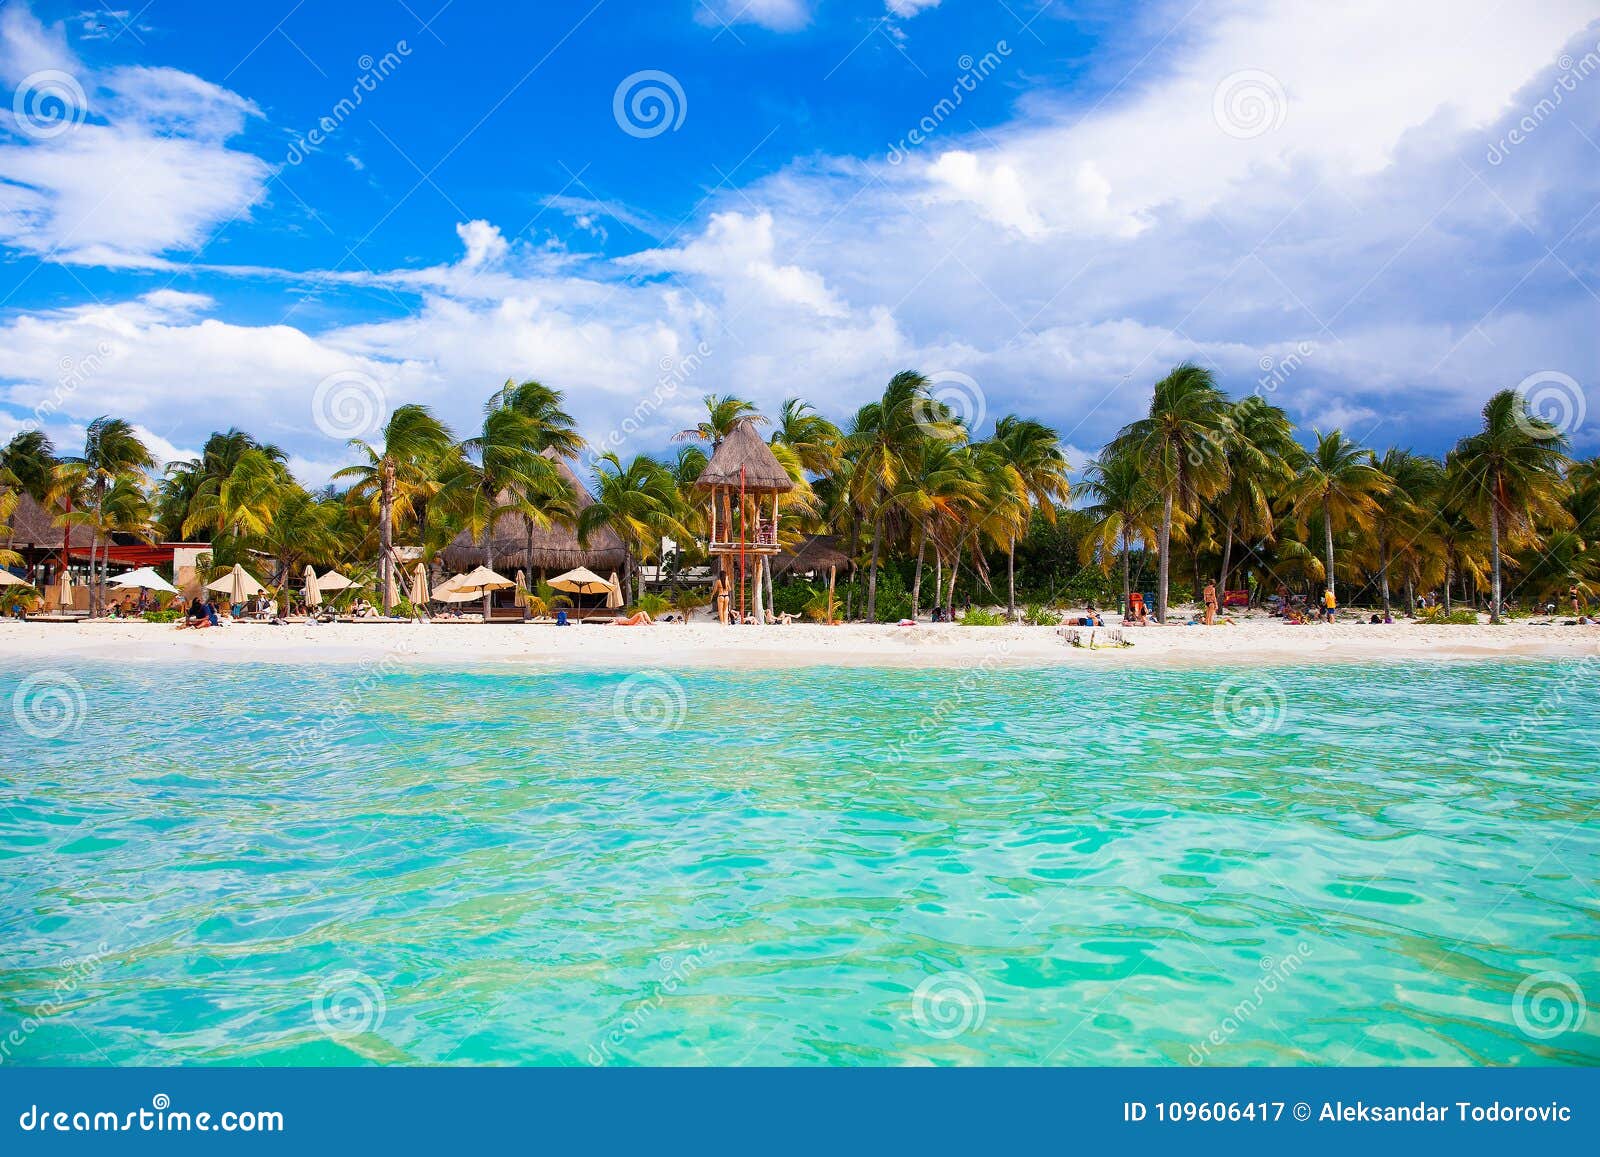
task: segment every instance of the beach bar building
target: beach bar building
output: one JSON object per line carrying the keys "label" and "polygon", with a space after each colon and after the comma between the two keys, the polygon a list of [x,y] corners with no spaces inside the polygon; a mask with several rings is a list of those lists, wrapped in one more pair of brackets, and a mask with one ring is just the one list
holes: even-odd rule
{"label": "beach bar building", "polygon": [[731,573],[738,587],[737,608],[742,619],[748,600],[758,623],[765,621],[760,570],[764,560],[779,553],[779,498],[794,489],[794,484],[750,419],[741,419],[721,441],[696,482],[696,488],[706,494],[709,507],[708,552],[722,563],[725,575]]}

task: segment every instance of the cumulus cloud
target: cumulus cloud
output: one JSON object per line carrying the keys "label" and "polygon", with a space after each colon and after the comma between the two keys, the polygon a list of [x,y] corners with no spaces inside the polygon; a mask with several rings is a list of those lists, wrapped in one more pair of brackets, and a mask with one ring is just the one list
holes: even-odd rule
{"label": "cumulus cloud", "polygon": [[702,24],[717,26],[743,24],[754,24],[774,31],[789,32],[805,27],[811,20],[811,6],[808,0],[702,0],[695,19]]}
{"label": "cumulus cloud", "polygon": [[200,78],[171,68],[127,67],[99,74],[84,66],[67,45],[62,25],[43,25],[24,4],[13,4],[0,13],[0,80],[15,91],[10,110],[0,116],[12,140],[0,146],[0,189],[9,212],[0,217],[0,244],[65,262],[114,266],[164,266],[167,254],[198,249],[220,226],[244,216],[263,199],[270,170],[263,160],[226,146],[259,111],[252,102]]}

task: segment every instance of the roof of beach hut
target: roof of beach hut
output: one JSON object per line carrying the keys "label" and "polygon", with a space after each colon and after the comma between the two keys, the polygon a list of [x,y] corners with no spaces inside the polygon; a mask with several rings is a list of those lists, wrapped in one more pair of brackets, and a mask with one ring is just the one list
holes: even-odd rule
{"label": "roof of beach hut", "polygon": [[785,493],[794,489],[795,484],[748,417],[737,423],[722,440],[696,482],[697,488],[742,487],[749,492]]}
{"label": "roof of beach hut", "polygon": [[[560,571],[582,566],[600,570],[622,568],[627,553],[620,538],[611,528],[597,528],[591,535],[587,547],[581,546],[573,527],[554,524],[548,527],[533,526],[531,557],[529,552],[528,521],[522,514],[506,513],[496,519],[493,527],[495,566],[520,567],[532,572],[539,569]],[[483,564],[486,560],[482,542],[463,531],[443,550],[442,557],[449,568],[465,570]],[[580,510],[594,504],[593,496],[567,463],[552,451],[546,450],[543,455],[554,463],[559,474],[576,495],[576,507]]]}
{"label": "roof of beach hut", "polygon": [[852,564],[849,555],[840,549],[837,535],[815,535],[804,539],[792,548],[783,551],[773,557],[770,564],[772,572],[775,576],[791,571],[802,573],[824,571],[835,567],[841,570],[849,570]]}
{"label": "roof of beach hut", "polygon": [[[26,493],[21,493],[8,522],[12,532],[12,541],[16,547],[46,549],[60,549],[64,544],[63,528],[55,523],[55,516]],[[89,536],[86,532],[75,536],[87,543]]]}

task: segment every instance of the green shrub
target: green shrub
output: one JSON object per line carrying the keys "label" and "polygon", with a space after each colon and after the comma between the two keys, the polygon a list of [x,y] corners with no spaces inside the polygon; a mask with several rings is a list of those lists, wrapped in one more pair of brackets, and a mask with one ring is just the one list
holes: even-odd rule
{"label": "green shrub", "polygon": [[1003,614],[977,608],[967,610],[960,620],[961,625],[974,626],[1004,626],[1006,621]]}
{"label": "green shrub", "polygon": [[169,609],[165,610],[144,611],[142,618],[145,622],[156,623],[173,623],[182,618],[184,612],[178,609]]}
{"label": "green shrub", "polygon": [[[773,591],[773,611],[778,614],[803,614],[806,608],[819,592],[818,588],[808,583],[796,581],[775,585]],[[825,585],[820,592],[825,596]]]}
{"label": "green shrub", "polygon": [[1456,609],[1446,612],[1441,609],[1434,608],[1425,610],[1418,621],[1427,625],[1478,625],[1477,613],[1470,609]]}
{"label": "green shrub", "polygon": [[669,600],[661,594],[652,592],[645,592],[640,594],[635,604],[635,608],[649,614],[652,618],[661,617],[671,606]]}
{"label": "green shrub", "polygon": [[1023,621],[1029,626],[1049,626],[1058,625],[1061,621],[1061,614],[1053,608],[1042,604],[1030,604],[1023,613]]}

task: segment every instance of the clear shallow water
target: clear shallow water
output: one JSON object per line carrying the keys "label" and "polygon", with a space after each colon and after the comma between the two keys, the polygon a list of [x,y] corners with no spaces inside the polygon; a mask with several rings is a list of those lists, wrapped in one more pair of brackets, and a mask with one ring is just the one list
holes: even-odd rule
{"label": "clear shallow water", "polygon": [[10,668],[0,672],[0,1030],[20,1029],[0,1063],[1319,1064],[1600,1062],[1600,806],[1593,670],[1554,664],[1333,667],[1319,671],[681,672],[666,676],[205,666]]}

